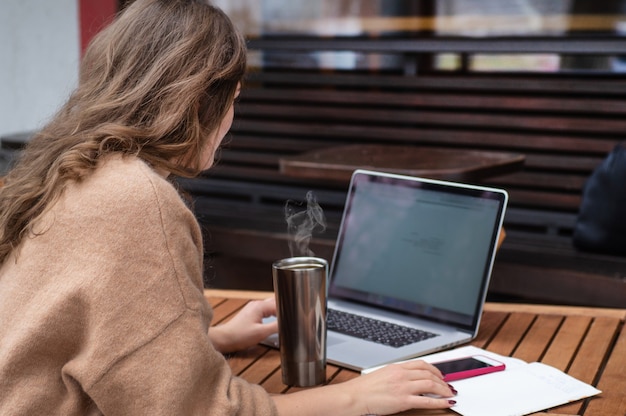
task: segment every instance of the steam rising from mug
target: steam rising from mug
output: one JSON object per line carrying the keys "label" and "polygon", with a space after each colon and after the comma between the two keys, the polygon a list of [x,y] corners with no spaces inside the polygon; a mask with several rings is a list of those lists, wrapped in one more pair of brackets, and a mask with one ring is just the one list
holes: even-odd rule
{"label": "steam rising from mug", "polygon": [[309,247],[310,242],[314,230],[318,230],[322,233],[326,228],[326,220],[322,209],[319,205],[313,192],[309,191],[306,195],[306,210],[297,211],[298,207],[302,207],[302,204],[297,204],[292,201],[287,201],[285,208],[285,217],[287,224],[289,239],[289,246],[292,257],[299,256],[314,256],[313,251]]}

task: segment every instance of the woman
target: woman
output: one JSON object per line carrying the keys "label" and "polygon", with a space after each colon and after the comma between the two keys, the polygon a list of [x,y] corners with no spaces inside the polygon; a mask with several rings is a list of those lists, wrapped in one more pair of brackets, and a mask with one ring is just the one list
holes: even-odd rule
{"label": "woman", "polygon": [[56,116],[33,138],[0,190],[0,414],[23,415],[43,414],[168,415],[206,414],[225,415],[280,415],[392,413],[411,408],[450,408],[452,391],[435,368],[421,361],[392,366],[345,383],[303,391],[288,395],[270,396],[261,388],[232,375],[222,353],[252,346],[277,330],[275,324],[263,325],[261,319],[276,312],[273,300],[249,303],[231,322],[209,329],[212,312],[202,293],[202,242],[198,223],[167,177],[172,174],[190,177],[211,167],[216,149],[232,124],[233,106],[245,69],[245,43],[223,13],[199,0],[137,0],[91,43],[82,62],[79,86]]}

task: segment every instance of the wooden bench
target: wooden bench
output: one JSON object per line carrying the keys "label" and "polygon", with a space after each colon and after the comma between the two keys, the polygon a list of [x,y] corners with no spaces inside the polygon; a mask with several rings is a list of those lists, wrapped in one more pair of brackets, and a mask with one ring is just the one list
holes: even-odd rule
{"label": "wooden bench", "polygon": [[[207,286],[271,290],[271,261],[289,255],[283,209],[287,200],[303,201],[307,191],[313,190],[328,219],[328,230],[314,238],[312,249],[320,256],[331,258],[347,185],[331,180],[299,178],[280,172],[280,159],[341,145],[365,144],[414,146],[475,151],[515,152],[526,155],[523,169],[477,182],[507,189],[511,198],[504,224],[508,235],[497,257],[489,295],[534,301],[618,307],[626,306],[626,258],[579,252],[573,248],[571,239],[584,183],[592,171],[626,133],[626,77],[619,75],[510,74],[458,72],[414,71],[415,56],[444,45],[439,43],[420,49],[423,44],[388,41],[381,46],[371,47],[377,40],[341,41],[341,45],[325,40],[315,42],[262,39],[250,41],[250,49],[264,52],[264,59],[274,64],[250,72],[236,109],[235,123],[219,157],[217,166],[198,179],[180,181],[193,197],[198,217],[208,231],[206,244],[209,261]],[[311,52],[320,48],[344,50],[349,47],[361,54],[376,52],[395,53],[406,62],[395,70],[360,70],[296,69],[290,59],[283,65],[270,54],[292,50]],[[462,53],[474,50],[467,43],[457,42],[456,46]],[[565,42],[563,49],[571,51],[574,44]],[[545,43],[534,44],[540,50]]]}

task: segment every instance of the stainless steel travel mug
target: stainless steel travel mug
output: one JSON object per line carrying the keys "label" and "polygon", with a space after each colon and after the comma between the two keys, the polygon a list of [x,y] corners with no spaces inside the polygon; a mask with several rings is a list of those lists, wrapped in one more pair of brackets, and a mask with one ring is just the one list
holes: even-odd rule
{"label": "stainless steel travel mug", "polygon": [[273,265],[273,282],[277,308],[278,331],[283,383],[290,386],[308,387],[324,383],[326,379],[326,289],[328,266],[327,260],[314,257],[292,257],[276,261]]}

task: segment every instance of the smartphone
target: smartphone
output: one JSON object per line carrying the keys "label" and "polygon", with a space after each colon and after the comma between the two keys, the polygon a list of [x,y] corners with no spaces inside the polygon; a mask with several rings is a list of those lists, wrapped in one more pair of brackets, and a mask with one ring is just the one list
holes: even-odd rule
{"label": "smartphone", "polygon": [[505,370],[505,364],[503,363],[488,357],[480,355],[475,355],[473,356],[433,363],[432,364],[440,370],[444,375],[444,381],[453,381],[490,373]]}

